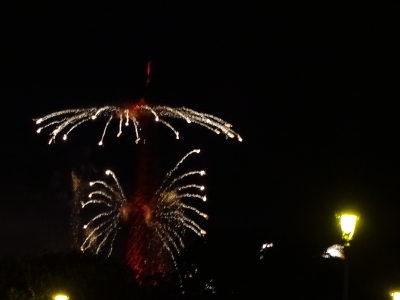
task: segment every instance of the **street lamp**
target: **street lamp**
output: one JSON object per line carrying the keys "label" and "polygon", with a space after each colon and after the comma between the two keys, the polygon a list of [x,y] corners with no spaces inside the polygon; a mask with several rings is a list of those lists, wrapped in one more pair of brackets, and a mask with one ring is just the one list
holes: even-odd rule
{"label": "street lamp", "polygon": [[54,295],[54,300],[68,300],[69,298],[69,297],[65,295],[60,294],[55,296]]}
{"label": "street lamp", "polygon": [[[356,225],[356,223],[359,218],[359,216],[354,214],[348,213],[340,213],[342,214],[337,214],[337,218],[339,218],[341,228],[342,232],[342,239],[345,240],[344,246],[349,248],[350,244],[350,240],[352,240],[354,233]],[[348,251],[343,251],[345,252],[344,265],[344,280],[343,299],[346,300],[348,299]]]}
{"label": "street lamp", "polygon": [[400,292],[396,291],[398,292],[392,292],[390,295],[392,296],[392,300],[400,300]]}

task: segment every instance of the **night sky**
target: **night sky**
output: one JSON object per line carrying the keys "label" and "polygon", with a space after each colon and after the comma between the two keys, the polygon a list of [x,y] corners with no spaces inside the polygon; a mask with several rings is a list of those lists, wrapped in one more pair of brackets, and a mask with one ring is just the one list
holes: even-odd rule
{"label": "night sky", "polygon": [[[71,194],[71,169],[92,176],[108,168],[115,170],[129,191],[135,165],[134,132],[126,132],[119,140],[115,136],[117,125],[110,127],[103,147],[96,146],[106,119],[83,125],[71,134],[67,143],[59,139],[49,147],[47,133],[37,134],[33,119],[58,110],[136,102],[145,94],[149,104],[176,107],[184,106],[217,116],[229,122],[244,139],[242,143],[213,133],[197,125],[178,120],[170,121],[182,134],[178,142],[167,128],[159,125],[161,173],[166,173],[189,149],[202,148],[202,154],[190,160],[193,168],[204,166],[207,173],[206,181],[208,202],[204,209],[211,216],[206,225],[208,250],[199,254],[222,274],[239,272],[271,274],[275,271],[258,260],[261,243],[274,242],[276,261],[295,256],[294,261],[307,261],[319,256],[330,245],[341,242],[341,233],[334,214],[346,208],[358,209],[361,216],[351,248],[353,293],[361,293],[365,299],[374,299],[400,284],[400,251],[399,132],[398,103],[399,23],[395,7],[381,5],[293,4],[282,1],[278,4],[247,3],[223,5],[200,2],[153,4],[143,1],[131,1],[119,5],[102,3],[94,5],[14,1],[4,12],[2,51],[6,55],[2,65],[1,112],[1,146],[0,255],[35,255],[48,251],[67,251],[72,249],[70,222]],[[147,60],[152,60],[151,88],[145,89]]]}

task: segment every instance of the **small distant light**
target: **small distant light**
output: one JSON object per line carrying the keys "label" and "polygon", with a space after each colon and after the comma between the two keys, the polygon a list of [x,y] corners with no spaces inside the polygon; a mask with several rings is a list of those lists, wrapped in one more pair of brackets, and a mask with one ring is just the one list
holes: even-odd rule
{"label": "small distant light", "polygon": [[87,225],[85,225],[84,224],[83,229],[86,229],[87,227]]}
{"label": "small distant light", "polygon": [[36,123],[37,124],[39,124],[44,120],[41,118],[37,120]]}
{"label": "small distant light", "polygon": [[228,136],[231,138],[235,137],[234,136],[234,134],[230,132],[229,131]]}
{"label": "small distant light", "polygon": [[38,128],[36,132],[39,133],[41,132],[41,128],[39,128],[39,130]]}
{"label": "small distant light", "polygon": [[156,116],[155,121],[159,121],[159,118],[157,117]]}
{"label": "small distant light", "polygon": [[204,235],[206,234],[206,231],[205,230],[201,230],[201,234]]}
{"label": "small distant light", "polygon": [[273,247],[273,243],[266,243],[262,245],[262,249],[269,248]]}
{"label": "small distant light", "polygon": [[98,117],[94,115],[92,117],[93,121],[94,120]]}
{"label": "small distant light", "polygon": [[103,142],[101,141],[100,140],[98,144],[99,146],[103,145]]}
{"label": "small distant light", "polygon": [[200,149],[196,149],[194,150],[196,153],[200,153]]}
{"label": "small distant light", "polygon": [[206,196],[204,196],[203,199],[204,203],[207,199]]}
{"label": "small distant light", "polygon": [[128,126],[129,124],[129,122],[126,122],[125,125]]}
{"label": "small distant light", "polygon": [[205,175],[206,173],[203,169],[200,173],[201,176]]}
{"label": "small distant light", "polygon": [[92,186],[94,185],[94,182],[89,182],[89,185]]}
{"label": "small distant light", "polygon": [[67,300],[70,298],[68,296],[64,295],[57,295],[53,298],[56,300]]}
{"label": "small distant light", "polygon": [[110,175],[111,171],[110,170],[106,170],[105,174],[108,175]]}
{"label": "small distant light", "polygon": [[204,190],[205,188],[206,187],[202,186],[201,185],[200,190]]}

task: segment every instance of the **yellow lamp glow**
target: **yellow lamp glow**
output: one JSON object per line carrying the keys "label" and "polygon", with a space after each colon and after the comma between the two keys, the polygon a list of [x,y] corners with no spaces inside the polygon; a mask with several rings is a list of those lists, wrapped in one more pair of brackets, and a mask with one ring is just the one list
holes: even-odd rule
{"label": "yellow lamp glow", "polygon": [[57,295],[53,298],[56,300],[67,300],[70,298],[68,296],[64,295]]}
{"label": "yellow lamp glow", "polygon": [[345,246],[349,246],[349,242],[353,237],[355,229],[356,223],[359,217],[357,215],[347,214],[342,214],[338,217],[340,218],[340,222],[342,233],[342,238],[346,240],[346,242]]}
{"label": "yellow lamp glow", "polygon": [[391,292],[392,299],[395,300],[400,300],[400,292],[393,292],[392,294]]}

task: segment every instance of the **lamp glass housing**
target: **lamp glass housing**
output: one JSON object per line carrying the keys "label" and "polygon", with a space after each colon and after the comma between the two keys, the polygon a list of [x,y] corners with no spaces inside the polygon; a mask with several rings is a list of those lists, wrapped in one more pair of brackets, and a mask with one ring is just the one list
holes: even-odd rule
{"label": "lamp glass housing", "polygon": [[343,235],[343,239],[344,239],[348,242],[351,240],[354,234],[356,224],[358,217],[359,216],[348,214],[342,214],[340,217],[340,222],[341,228]]}

